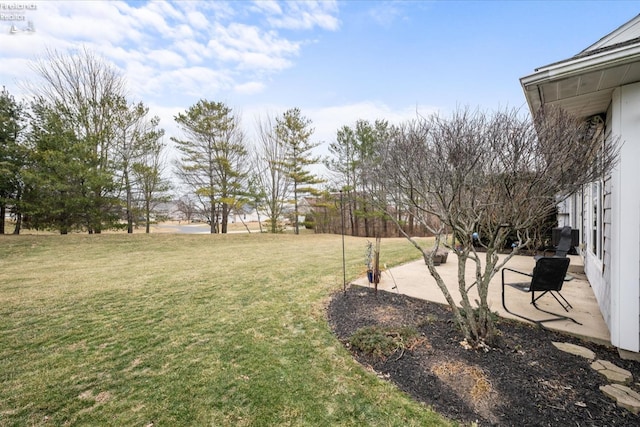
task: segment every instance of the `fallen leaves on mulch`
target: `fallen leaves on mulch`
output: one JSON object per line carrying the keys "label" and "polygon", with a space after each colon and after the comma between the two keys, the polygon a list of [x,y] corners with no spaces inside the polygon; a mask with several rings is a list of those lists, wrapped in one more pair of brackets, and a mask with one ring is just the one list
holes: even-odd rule
{"label": "fallen leaves on mulch", "polygon": [[392,293],[380,291],[375,295],[372,289],[352,285],[346,292],[336,294],[328,306],[328,317],[335,334],[347,347],[350,337],[359,329],[370,326],[391,327],[415,326],[421,337],[420,345],[404,348],[401,356],[381,357],[352,351],[356,359],[366,367],[374,370],[379,376],[395,383],[399,388],[448,418],[466,424],[512,426],[640,426],[640,416],[619,407],[599,390],[600,385],[609,384],[606,378],[592,369],[587,359],[560,351],[551,342],[567,342],[583,346],[595,352],[598,359],[607,360],[635,375],[632,389],[640,390],[640,363],[621,359],[616,349],[588,342],[521,322],[499,319],[497,326],[500,332],[499,344],[487,352],[466,349],[461,345],[462,337],[447,306]]}

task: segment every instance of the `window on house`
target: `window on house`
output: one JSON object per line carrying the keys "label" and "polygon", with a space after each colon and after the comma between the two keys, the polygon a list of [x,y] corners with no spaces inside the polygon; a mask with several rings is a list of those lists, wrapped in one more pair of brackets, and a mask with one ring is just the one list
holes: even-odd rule
{"label": "window on house", "polygon": [[591,184],[590,193],[590,212],[591,237],[589,244],[591,252],[599,259],[603,259],[603,187],[602,182],[595,182]]}
{"label": "window on house", "polygon": [[[600,180],[594,182],[590,185],[589,214],[589,219],[588,223],[591,230],[589,241],[589,250],[599,259],[603,261],[604,253],[604,176],[603,175]],[[604,150],[606,141],[605,132],[605,122],[602,116],[595,116],[590,119],[591,128],[594,133],[593,137],[599,139],[601,144],[602,150]],[[600,155],[595,161],[597,166],[600,166]]]}

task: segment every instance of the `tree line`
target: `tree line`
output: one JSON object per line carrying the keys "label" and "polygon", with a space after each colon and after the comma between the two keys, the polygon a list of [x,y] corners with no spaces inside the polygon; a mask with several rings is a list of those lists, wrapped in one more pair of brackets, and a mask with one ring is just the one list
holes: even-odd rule
{"label": "tree line", "polygon": [[116,70],[88,51],[73,55],[49,51],[47,57],[33,63],[33,68],[43,82],[32,89],[33,96],[29,104],[18,103],[4,88],[0,96],[0,151],[1,186],[0,191],[0,232],[4,232],[6,210],[10,208],[16,223],[14,233],[18,234],[23,226],[35,229],[54,229],[63,234],[79,229],[98,234],[104,229],[125,226],[131,233],[136,215],[150,216],[155,204],[164,199],[169,186],[162,176],[161,154],[164,147],[158,117],[150,117],[148,107],[143,104],[130,102],[126,96],[124,79]]}
{"label": "tree line", "polygon": [[[41,83],[31,85],[31,101],[19,103],[4,87],[0,95],[0,235],[5,233],[5,219],[8,212],[15,220],[14,234],[19,234],[22,228],[58,230],[62,234],[79,230],[97,234],[106,229],[125,228],[130,234],[138,222],[145,222],[147,231],[159,205],[173,199],[172,193],[178,190],[167,176],[166,145],[163,141],[164,132],[157,116],[151,116],[145,103],[128,100],[125,79],[116,69],[89,50],[70,53],[51,51],[31,65]],[[298,108],[289,109],[280,116],[259,121],[257,148],[245,135],[240,118],[224,103],[202,99],[175,117],[183,136],[171,138],[180,157],[172,163],[174,173],[186,194],[179,198],[178,205],[205,217],[210,224],[212,233],[227,233],[229,214],[251,208],[263,214],[269,231],[276,232],[283,230],[283,222],[292,205],[295,231],[299,233],[299,202],[301,195],[318,194],[317,185],[324,181],[308,170],[321,160],[311,152],[318,144],[310,140],[314,130]]]}
{"label": "tree line", "polygon": [[[354,127],[342,126],[329,146],[330,157],[322,158],[312,152],[320,143],[311,141],[314,131],[312,123],[298,108],[292,108],[276,117],[267,116],[256,120],[256,141],[248,140],[240,117],[225,103],[202,99],[174,117],[182,134],[170,138],[179,157],[169,164],[166,158],[167,148],[159,118],[151,115],[144,102],[133,102],[127,97],[126,82],[118,70],[87,49],[76,52],[49,51],[31,65],[39,81],[30,85],[31,101],[19,103],[4,88],[0,95],[0,234],[5,233],[5,216],[9,212],[15,221],[14,233],[18,234],[22,228],[56,230],[63,234],[73,231],[101,232],[106,229],[125,229],[130,233],[142,222],[147,232],[160,207],[173,199],[187,220],[196,216],[208,220],[211,233],[227,233],[230,214],[254,210],[269,233],[281,232],[289,219],[297,235],[301,225],[315,228],[316,232],[345,232],[355,236],[398,235],[394,223],[401,222],[410,234],[425,233],[424,227],[415,227],[412,213],[399,208],[394,211],[393,221],[373,206],[375,181],[370,173],[382,144],[394,128],[385,121],[357,121]],[[326,180],[311,171],[312,166],[323,163],[330,172]],[[313,204],[313,213],[306,208],[306,221],[302,223],[301,200]],[[339,229],[341,211],[347,219],[345,227]],[[337,203],[339,190],[344,196],[340,211]]]}

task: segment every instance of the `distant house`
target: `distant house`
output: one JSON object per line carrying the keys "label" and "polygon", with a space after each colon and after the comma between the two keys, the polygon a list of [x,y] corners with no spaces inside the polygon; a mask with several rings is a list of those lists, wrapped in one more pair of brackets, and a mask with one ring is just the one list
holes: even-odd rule
{"label": "distant house", "polygon": [[633,19],[571,58],[538,68],[531,74],[520,79],[530,110],[535,111],[543,105],[557,105],[579,117],[589,120],[604,130],[602,138],[619,137],[622,144],[620,162],[611,175],[589,185],[561,206],[561,221],[580,230],[581,242],[580,253],[584,261],[585,271],[594,291],[604,318],[610,330],[612,344],[620,349],[636,353],[640,352],[640,180],[638,175],[640,155],[640,14]]}
{"label": "distant house", "polygon": [[177,220],[184,219],[179,211],[178,206],[176,201],[169,201],[167,202],[162,202],[155,205],[154,209],[154,217],[160,217],[165,218],[169,220]]}
{"label": "distant house", "polygon": [[243,207],[238,209],[233,209],[229,216],[229,222],[234,223],[243,223],[258,222],[260,219],[265,220],[265,217],[261,218],[256,209],[252,208],[248,206]]}

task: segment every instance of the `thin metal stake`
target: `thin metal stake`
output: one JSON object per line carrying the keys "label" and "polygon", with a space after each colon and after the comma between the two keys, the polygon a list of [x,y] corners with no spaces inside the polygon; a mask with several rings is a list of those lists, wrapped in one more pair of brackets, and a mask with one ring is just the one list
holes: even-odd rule
{"label": "thin metal stake", "polygon": [[340,205],[341,227],[342,249],[343,276],[343,292],[346,296],[346,272],[345,253],[344,230],[344,226],[343,203],[343,192],[344,191],[340,190]]}
{"label": "thin metal stake", "polygon": [[390,275],[394,283],[394,287],[392,287],[392,289],[396,289],[397,293],[399,293],[399,290],[396,282],[394,277],[391,272],[389,268],[388,270],[386,263],[384,265],[385,271],[387,271],[389,275]]}

